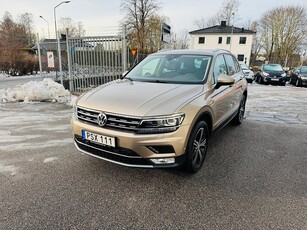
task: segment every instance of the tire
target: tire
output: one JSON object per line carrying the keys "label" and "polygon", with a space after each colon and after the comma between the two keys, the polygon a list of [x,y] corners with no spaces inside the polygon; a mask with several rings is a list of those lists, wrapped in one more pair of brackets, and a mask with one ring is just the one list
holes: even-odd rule
{"label": "tire", "polygon": [[299,79],[297,79],[295,85],[298,87],[302,86],[301,85],[299,81]]}
{"label": "tire", "polygon": [[262,79],[260,75],[258,78],[258,83],[261,84],[262,84]]}
{"label": "tire", "polygon": [[240,125],[243,121],[245,112],[246,96],[244,95],[242,95],[242,97],[239,108],[235,117],[233,118],[232,123],[235,125]]}
{"label": "tire", "polygon": [[207,123],[204,121],[199,121],[193,129],[189,138],[188,145],[187,143],[186,157],[184,165],[184,169],[189,173],[196,173],[202,167],[207,151],[208,147],[209,131]]}

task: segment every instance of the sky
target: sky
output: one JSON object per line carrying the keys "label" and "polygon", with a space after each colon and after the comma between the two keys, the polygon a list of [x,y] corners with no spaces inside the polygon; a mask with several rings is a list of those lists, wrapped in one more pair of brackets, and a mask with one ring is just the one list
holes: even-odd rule
{"label": "sky", "polygon": [[[123,14],[120,10],[120,5],[122,0],[72,0],[67,4],[63,4],[56,8],[57,23],[61,17],[70,17],[73,21],[77,22],[81,21],[83,23],[86,35],[89,36],[113,34],[119,31],[121,18],[123,18]],[[195,20],[203,18],[211,18],[220,9],[224,0],[158,0],[161,4],[161,9],[158,13],[169,18],[169,23],[174,33],[180,33],[184,31],[191,31],[197,29],[193,24]],[[30,13],[33,15],[35,32],[39,34],[40,38],[48,38],[48,24],[51,38],[54,38],[55,32],[54,7],[63,1],[61,0],[0,0],[0,20],[2,20],[4,14],[7,10],[13,17],[16,21],[19,15],[26,13]],[[236,14],[237,18],[235,23],[239,24],[249,20],[259,19],[261,15],[271,9],[281,6],[302,6],[307,8],[307,0],[240,0],[239,10]],[[44,20],[38,16],[43,16]]]}

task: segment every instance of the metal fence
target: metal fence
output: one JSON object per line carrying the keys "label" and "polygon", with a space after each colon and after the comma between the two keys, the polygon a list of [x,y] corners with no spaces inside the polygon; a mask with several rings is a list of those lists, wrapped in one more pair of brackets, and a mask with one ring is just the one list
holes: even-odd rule
{"label": "metal fence", "polygon": [[116,79],[120,78],[122,74],[126,69],[127,64],[126,49],[126,40],[121,36],[103,36],[99,37],[93,37],[71,38],[67,38],[67,47],[68,75],[70,91],[78,93],[86,91],[89,89]]}

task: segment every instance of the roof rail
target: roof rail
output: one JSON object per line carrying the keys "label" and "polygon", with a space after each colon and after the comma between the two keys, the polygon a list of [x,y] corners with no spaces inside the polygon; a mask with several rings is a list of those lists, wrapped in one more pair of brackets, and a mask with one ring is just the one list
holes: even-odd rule
{"label": "roof rail", "polygon": [[223,51],[231,53],[230,51],[225,49],[216,48],[212,50],[214,51],[213,52]]}

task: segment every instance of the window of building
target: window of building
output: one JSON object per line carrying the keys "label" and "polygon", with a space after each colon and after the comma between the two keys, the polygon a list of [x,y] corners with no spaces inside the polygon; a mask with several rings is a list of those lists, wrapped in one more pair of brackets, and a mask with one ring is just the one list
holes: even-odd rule
{"label": "window of building", "polygon": [[222,44],[222,37],[219,37],[218,40],[218,44]]}
{"label": "window of building", "polygon": [[246,37],[240,37],[239,42],[239,44],[246,44]]}
{"label": "window of building", "polygon": [[230,44],[231,42],[231,37],[227,37],[226,44]]}
{"label": "window of building", "polygon": [[242,54],[238,54],[237,57],[238,61],[244,61],[244,55]]}
{"label": "window of building", "polygon": [[201,44],[205,44],[205,37],[199,37],[199,39],[198,43]]}

